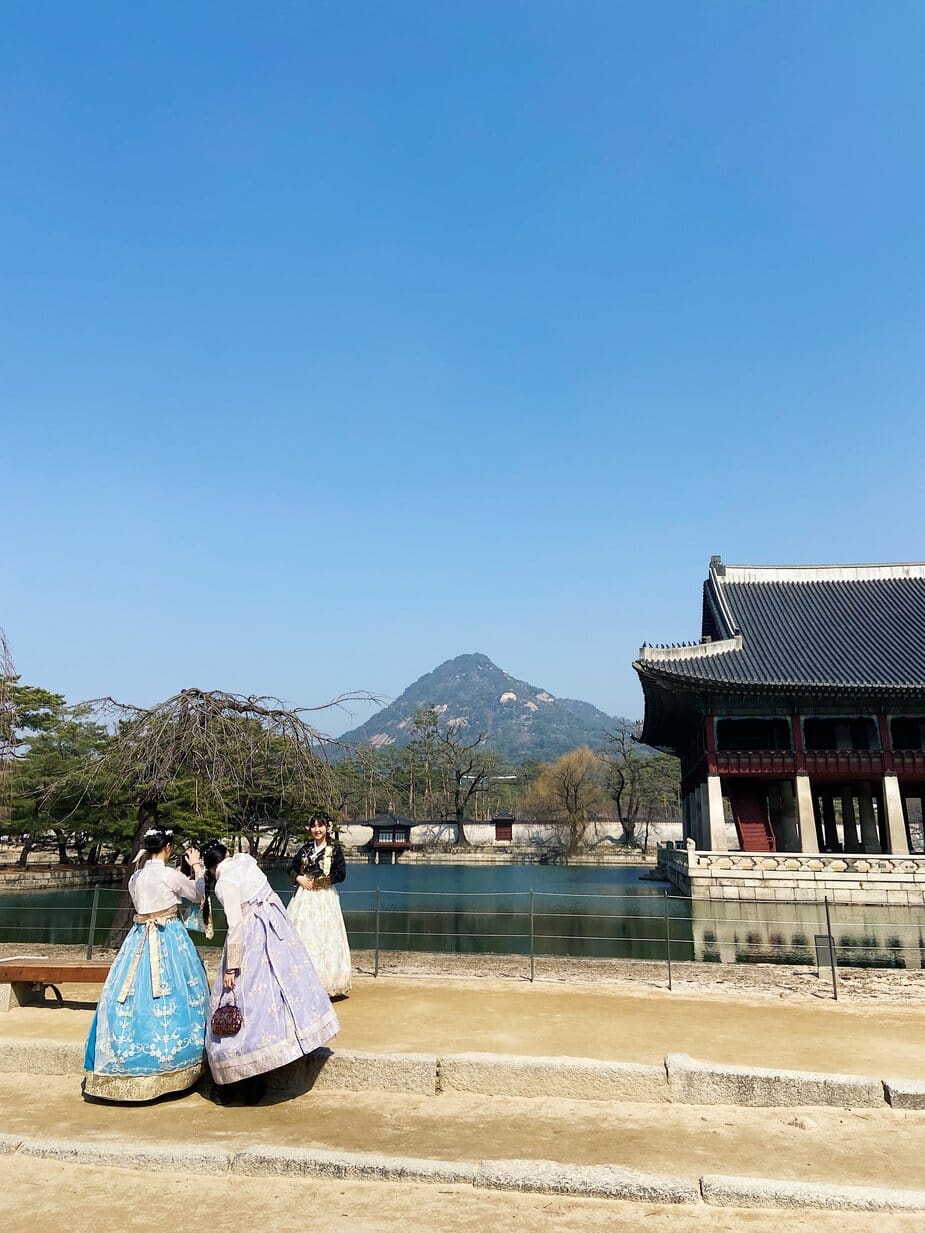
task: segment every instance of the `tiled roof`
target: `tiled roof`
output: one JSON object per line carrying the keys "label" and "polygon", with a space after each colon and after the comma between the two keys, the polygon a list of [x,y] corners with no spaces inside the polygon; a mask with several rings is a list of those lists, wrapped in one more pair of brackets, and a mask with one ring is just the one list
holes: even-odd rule
{"label": "tiled roof", "polygon": [[925,691],[925,564],[797,567],[724,566],[714,557],[704,589],[702,634],[711,640],[680,647],[643,647],[635,666],[641,676],[669,685],[728,687],[734,690],[757,686],[774,689],[845,690],[864,692]]}

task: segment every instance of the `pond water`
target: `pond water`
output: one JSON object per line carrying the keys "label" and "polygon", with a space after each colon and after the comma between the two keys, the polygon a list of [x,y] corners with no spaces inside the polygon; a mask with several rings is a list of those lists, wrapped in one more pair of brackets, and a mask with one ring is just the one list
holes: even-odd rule
{"label": "pond water", "polygon": [[[562,956],[665,960],[668,937],[673,961],[816,963],[815,938],[826,931],[822,904],[703,902],[673,895],[668,884],[640,879],[641,869],[629,866],[581,867],[524,865],[373,865],[349,863],[347,881],[338,888],[352,948],[365,949],[395,950],[512,954]],[[925,909],[849,906],[832,908],[832,929],[840,965],[921,967],[925,950]],[[51,891],[0,894],[0,940],[27,954],[29,942],[87,944],[91,930],[93,890],[70,888]],[[122,891],[100,887],[92,933],[95,946],[104,946]],[[270,880],[286,902],[292,890],[285,869],[271,870]],[[224,919],[217,910],[215,946],[224,940]],[[207,944],[200,934],[193,935],[198,944]]]}

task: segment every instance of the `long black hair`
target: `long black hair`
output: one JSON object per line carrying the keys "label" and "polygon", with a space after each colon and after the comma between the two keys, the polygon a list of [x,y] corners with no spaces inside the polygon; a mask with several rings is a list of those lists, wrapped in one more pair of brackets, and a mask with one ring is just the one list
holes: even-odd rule
{"label": "long black hair", "polygon": [[211,893],[215,885],[215,871],[217,867],[228,855],[228,848],[218,840],[209,840],[201,850],[201,856],[205,869],[205,895],[202,910],[203,923],[207,930],[211,924]]}

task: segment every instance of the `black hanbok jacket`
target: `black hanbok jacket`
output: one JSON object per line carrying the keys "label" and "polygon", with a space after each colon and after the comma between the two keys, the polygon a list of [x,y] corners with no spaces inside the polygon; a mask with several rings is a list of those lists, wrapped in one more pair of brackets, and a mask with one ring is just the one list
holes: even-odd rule
{"label": "black hanbok jacket", "polygon": [[[319,854],[319,859],[313,858],[314,844],[310,841],[298,851],[290,865],[289,872],[291,880],[296,885],[296,879],[300,874],[316,879],[324,878],[320,862],[323,852]],[[333,849],[330,872],[330,885],[343,882],[346,877],[346,864],[342,846],[335,842],[331,845]]]}

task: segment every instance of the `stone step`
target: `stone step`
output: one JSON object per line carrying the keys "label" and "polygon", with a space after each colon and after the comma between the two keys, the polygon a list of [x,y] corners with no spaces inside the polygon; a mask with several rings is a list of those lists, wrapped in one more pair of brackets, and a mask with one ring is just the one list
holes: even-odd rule
{"label": "stone step", "polygon": [[[320,1090],[404,1092],[433,1097],[446,1093],[467,1093],[496,1098],[519,1097],[699,1105],[879,1107],[885,1104],[902,1109],[925,1109],[925,1082],[912,1080],[722,1065],[696,1060],[684,1054],[668,1054],[662,1065],[610,1062],[591,1059],[474,1053],[443,1055],[320,1049],[308,1057],[269,1075],[270,1088],[281,1095]],[[76,1043],[51,1040],[0,1038],[0,1073],[63,1075],[83,1074],[84,1047]]]}
{"label": "stone step", "polygon": [[836,1209],[883,1213],[925,1210],[925,1191],[803,1182],[729,1175],[706,1175],[693,1182],[669,1175],[644,1172],[615,1165],[581,1166],[550,1160],[487,1159],[476,1161],[454,1161],[256,1145],[235,1152],[206,1145],[155,1145],[124,1142],[93,1143],[82,1140],[43,1139],[1,1135],[0,1154],[54,1161],[56,1165],[79,1165],[176,1174],[263,1177],[312,1177],[470,1186],[474,1188],[663,1204],[731,1207]]}

